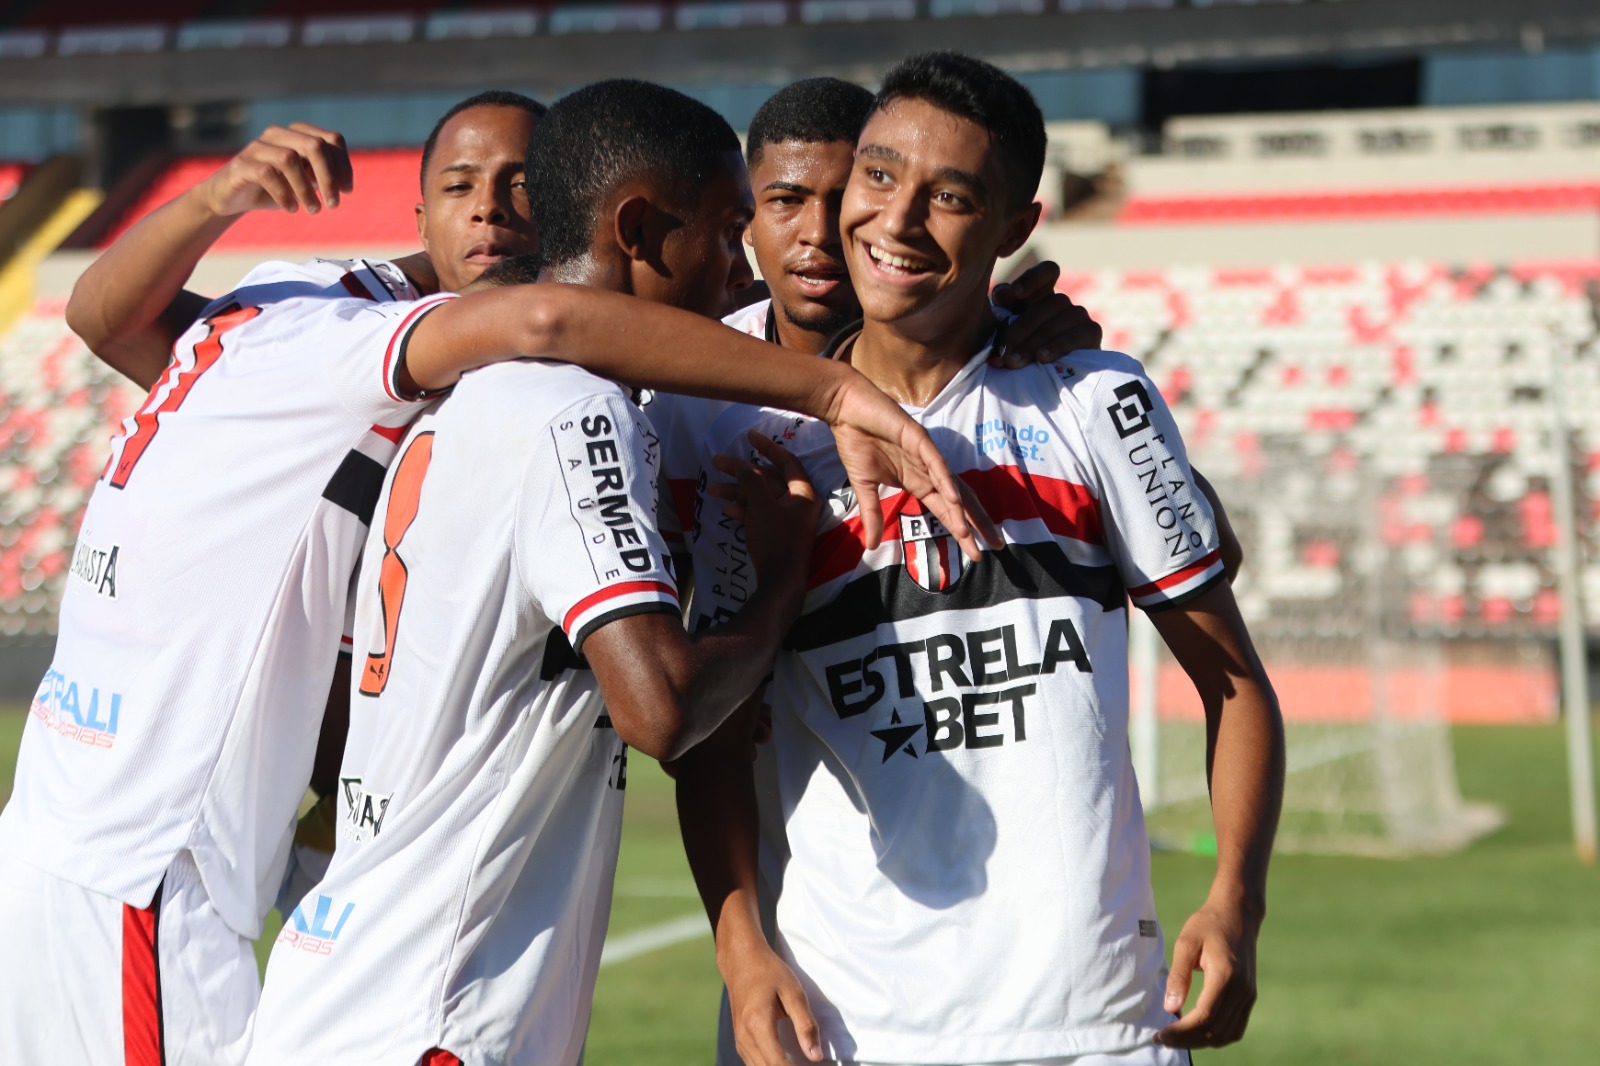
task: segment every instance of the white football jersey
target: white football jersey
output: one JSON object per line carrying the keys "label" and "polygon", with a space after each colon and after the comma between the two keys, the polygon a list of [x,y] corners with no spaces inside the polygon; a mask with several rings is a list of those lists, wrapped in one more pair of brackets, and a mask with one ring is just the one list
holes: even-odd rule
{"label": "white football jersey", "polygon": [[139,907],[147,905],[177,852],[190,850],[217,911],[241,935],[255,937],[277,889],[299,799],[306,785],[340,642],[350,577],[395,439],[419,405],[400,399],[391,376],[410,330],[441,297],[421,301],[392,263],[267,263],[250,273],[235,291],[213,302],[175,345],[173,360],[139,411],[124,421],[84,515],[62,604],[55,658],[31,705],[12,797],[0,819],[0,847],[59,877]]}
{"label": "white football jersey", "polygon": [[[1046,1058],[1137,1047],[1172,1018],[1162,1010],[1163,944],[1150,886],[1148,845],[1128,747],[1126,600],[1152,611],[1181,602],[1224,580],[1213,517],[1191,479],[1182,443],[1168,409],[1136,361],[1118,353],[1079,351],[1053,365],[996,371],[978,354],[917,417],[1002,529],[1007,546],[972,564],[917,500],[902,492],[885,498],[887,530],[881,547],[865,551],[858,509],[825,425],[780,411],[730,410],[711,432],[706,450],[751,453],[743,434],[756,427],[797,454],[827,502],[810,564],[810,592],[775,667],[768,697],[774,715],[772,749],[789,854],[777,889],[777,946],[805,982],[829,1058],[884,1062],[961,1063]],[[705,495],[694,544],[697,625],[718,619],[748,597],[751,577],[741,529]]]}
{"label": "white football jersey", "polygon": [[572,366],[510,362],[474,371],[412,427],[389,474],[368,541],[357,597],[351,723],[342,765],[338,844],[328,872],[292,912],[272,952],[253,1038],[251,1063],[414,1063],[433,1046],[452,1052],[469,1065],[579,1062],[608,914],[620,831],[626,756],[581,653],[584,639],[597,628],[634,613],[679,611],[667,551],[656,529],[654,492],[659,460],[644,416],[615,386]]}
{"label": "white football jersey", "polygon": [[[693,510],[700,469],[701,447],[707,430],[731,404],[724,400],[652,391],[644,397],[643,409],[660,443],[662,478],[658,493],[660,504],[659,515],[661,531],[671,550],[685,552],[684,530],[693,526]],[[777,343],[770,317],[771,300],[762,300],[722,318],[723,323],[744,333]]]}

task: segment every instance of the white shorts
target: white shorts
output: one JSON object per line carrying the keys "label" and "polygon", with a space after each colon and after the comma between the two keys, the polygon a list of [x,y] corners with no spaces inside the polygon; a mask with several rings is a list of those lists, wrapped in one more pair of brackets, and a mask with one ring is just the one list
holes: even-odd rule
{"label": "white shorts", "polygon": [[49,1063],[53,1066],[232,1066],[245,1060],[260,983],[251,942],[228,927],[212,907],[188,852],[175,859],[149,908],[139,909],[58,878],[11,856],[0,856],[0,960],[0,1063]]}
{"label": "white shorts", "polygon": [[[996,1064],[992,1066],[1193,1066],[1189,1051],[1152,1045],[1119,1052]],[[724,987],[719,1014],[716,1066],[744,1066],[735,1046],[728,995]],[[792,1028],[780,1033],[790,1062],[810,1066],[810,1062],[793,1047]],[[835,1060],[824,1060],[819,1066],[888,1066],[884,1064]]]}

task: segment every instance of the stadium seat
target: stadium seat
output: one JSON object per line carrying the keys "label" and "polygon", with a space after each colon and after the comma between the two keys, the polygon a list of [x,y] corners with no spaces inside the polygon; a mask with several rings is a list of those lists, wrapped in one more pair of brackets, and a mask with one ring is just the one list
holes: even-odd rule
{"label": "stadium seat", "polygon": [[119,422],[142,401],[136,389],[93,357],[63,322],[64,300],[40,299],[0,340],[0,635],[50,633],[55,627],[57,606],[83,507],[106,461],[106,444]]}
{"label": "stadium seat", "polygon": [[[1105,327],[1107,343],[1143,360],[1183,428],[1192,459],[1217,482],[1245,527],[1253,521],[1250,502],[1288,455],[1320,474],[1367,477],[1378,506],[1377,539],[1399,569],[1435,591],[1397,600],[1404,622],[1466,634],[1548,633],[1560,611],[1553,592],[1554,517],[1547,486],[1552,461],[1547,402],[1556,327],[1579,354],[1569,361],[1567,389],[1584,465],[1582,517],[1600,530],[1600,331],[1594,311],[1600,261],[1454,266],[1414,262],[1246,269],[1176,266],[1161,270],[1080,272],[1063,278],[1061,286]],[[1283,543],[1302,546],[1286,556],[1262,555],[1262,566],[1292,574],[1266,593],[1276,613],[1290,600],[1359,593],[1352,576],[1331,584],[1317,574],[1339,572],[1349,553],[1339,552],[1340,566],[1325,567],[1327,533],[1310,520]],[[1600,566],[1590,564],[1583,579],[1600,592]]]}

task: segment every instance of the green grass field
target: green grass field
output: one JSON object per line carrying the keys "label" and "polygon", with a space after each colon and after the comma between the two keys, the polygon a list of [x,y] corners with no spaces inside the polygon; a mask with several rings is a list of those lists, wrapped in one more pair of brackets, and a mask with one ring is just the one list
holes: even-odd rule
{"label": "green grass field", "polygon": [[[1556,727],[1463,728],[1454,734],[1463,793],[1503,805],[1509,817],[1503,830],[1456,855],[1404,861],[1281,855],[1274,863],[1270,912],[1261,947],[1261,997],[1246,1041],[1234,1049],[1201,1055],[1200,1062],[1247,1064],[1503,1064],[1596,1062],[1594,1006],[1600,999],[1600,870],[1579,867],[1570,855],[1563,737]],[[701,936],[609,965],[601,970],[586,1060],[593,1066],[704,1066],[711,1061],[719,985],[707,937]],[[677,839],[670,784],[648,758],[630,760],[628,809],[611,930],[614,938],[700,911]],[[1156,854],[1153,870],[1163,923],[1174,931],[1205,892],[1211,861],[1194,855]],[[22,715],[0,711],[0,793],[7,793]]]}

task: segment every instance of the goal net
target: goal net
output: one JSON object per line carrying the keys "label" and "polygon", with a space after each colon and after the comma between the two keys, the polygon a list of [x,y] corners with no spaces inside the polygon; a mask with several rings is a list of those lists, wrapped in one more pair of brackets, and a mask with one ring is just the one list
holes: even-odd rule
{"label": "goal net", "polygon": [[[1444,517],[1454,506],[1449,478],[1433,478],[1428,492],[1414,492],[1351,451],[1331,446],[1314,454],[1315,442],[1287,435],[1193,455],[1224,501],[1247,556],[1235,592],[1284,711],[1288,748],[1286,791],[1277,846],[1284,850],[1398,855],[1452,850],[1497,826],[1502,818],[1495,808],[1464,801],[1457,786],[1445,705],[1453,652],[1444,639],[1440,581],[1449,555]],[[1214,847],[1206,774],[1206,727],[1198,696],[1145,617],[1136,611],[1131,634],[1132,746],[1152,835],[1158,846],[1203,850]],[[1549,677],[1549,662],[1523,663],[1530,678]]]}

